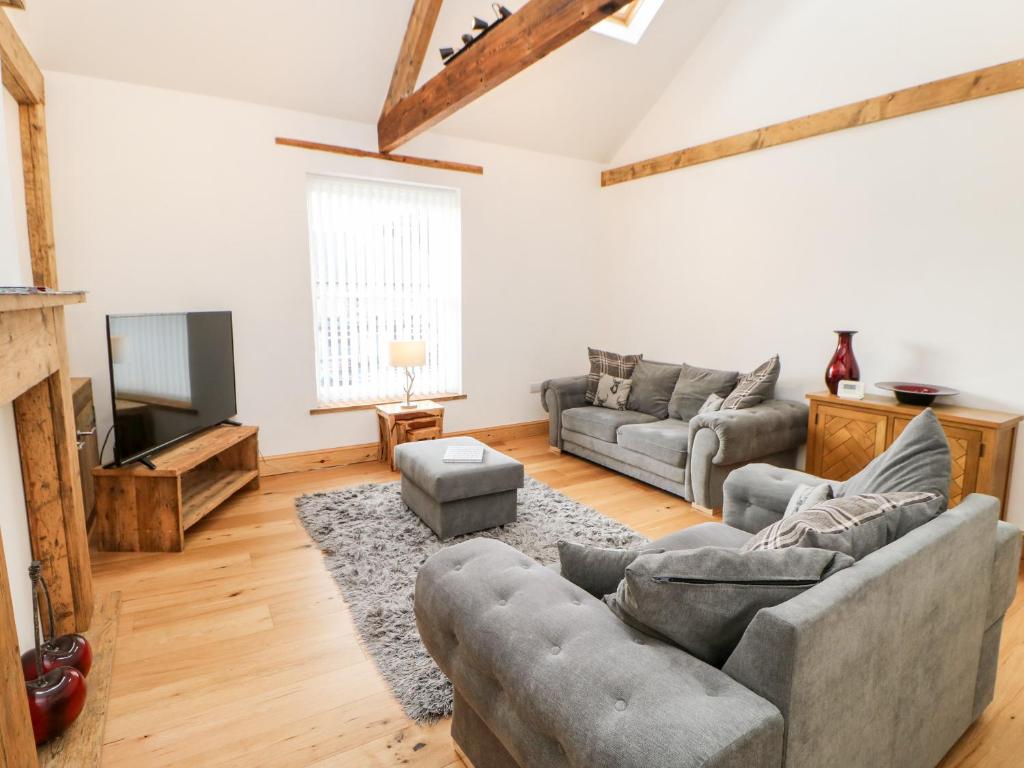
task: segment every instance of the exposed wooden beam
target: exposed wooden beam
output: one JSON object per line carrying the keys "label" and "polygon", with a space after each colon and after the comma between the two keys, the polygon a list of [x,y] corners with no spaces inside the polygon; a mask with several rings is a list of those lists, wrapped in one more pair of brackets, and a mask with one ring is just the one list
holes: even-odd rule
{"label": "exposed wooden beam", "polygon": [[364,158],[383,160],[393,162],[439,169],[480,175],[485,172],[482,166],[402,155],[375,152],[354,148],[288,138],[279,137],[274,140],[278,145]]}
{"label": "exposed wooden beam", "polygon": [[52,208],[45,112],[45,105],[41,104],[23,104],[19,106],[21,147],[30,253],[34,285],[56,288],[58,284],[52,215]]}
{"label": "exposed wooden beam", "polygon": [[5,6],[23,10],[25,9],[24,0],[0,0],[0,6]]}
{"label": "exposed wooden beam", "polygon": [[14,97],[19,104],[38,104],[44,102],[44,84],[43,75],[17,33],[5,12],[0,9],[0,62],[3,70],[2,77],[3,85]]}
{"label": "exposed wooden beam", "polygon": [[1024,58],[916,86],[706,143],[638,162],[607,170],[602,173],[601,184],[605,187],[724,158],[796,141],[819,135],[899,117],[1024,88]]}
{"label": "exposed wooden beam", "polygon": [[415,0],[382,112],[387,113],[400,100],[414,91],[443,0]]}
{"label": "exposed wooden beam", "polygon": [[383,113],[378,124],[378,141],[381,152],[389,152],[436,124],[590,28],[596,23],[627,5],[630,0],[530,0],[524,6],[477,42],[418,90],[402,99]]}

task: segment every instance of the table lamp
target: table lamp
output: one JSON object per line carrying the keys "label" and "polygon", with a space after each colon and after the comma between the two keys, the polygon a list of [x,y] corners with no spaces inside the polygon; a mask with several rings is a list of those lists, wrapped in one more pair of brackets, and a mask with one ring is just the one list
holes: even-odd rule
{"label": "table lamp", "polygon": [[405,391],[406,395],[405,402],[402,406],[403,409],[412,409],[417,407],[411,400],[411,393],[415,378],[415,373],[413,369],[425,365],[426,361],[426,347],[424,341],[394,341],[389,343],[389,361],[391,366],[405,368],[406,382]]}

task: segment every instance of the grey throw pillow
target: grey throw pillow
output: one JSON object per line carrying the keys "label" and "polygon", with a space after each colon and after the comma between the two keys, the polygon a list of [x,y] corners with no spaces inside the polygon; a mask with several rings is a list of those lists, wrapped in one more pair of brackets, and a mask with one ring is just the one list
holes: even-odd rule
{"label": "grey throw pillow", "polygon": [[699,410],[698,415],[710,413],[719,411],[724,403],[725,398],[716,394],[710,394]]}
{"label": "grey throw pillow", "polygon": [[669,402],[668,413],[670,417],[686,421],[701,412],[702,407],[706,405],[711,395],[716,395],[724,398],[732,392],[736,385],[739,376],[738,372],[706,369],[684,364],[676,382]]}
{"label": "grey throw pillow", "polygon": [[669,402],[681,370],[681,366],[642,360],[637,363],[632,376],[632,386],[627,409],[655,416],[660,419],[667,419]]}
{"label": "grey throw pillow", "polygon": [[948,505],[951,477],[951,459],[948,441],[934,412],[929,408],[916,416],[886,451],[874,459],[862,470],[844,483],[838,493],[839,497],[870,493],[890,493],[904,491],[925,491],[939,494]]}
{"label": "grey throw pillow", "polygon": [[635,628],[668,640],[708,663],[717,666],[724,664],[758,611],[785,602],[853,563],[853,558],[839,552],[811,549],[761,551],[744,554],[735,549],[705,547],[699,549],[641,556],[628,566],[615,594],[605,597],[605,601],[617,616]]}
{"label": "grey throw pillow", "polygon": [[625,573],[626,567],[643,554],[663,553],[664,549],[652,548],[631,550],[621,549],[608,549],[562,541],[558,545],[561,573],[563,577],[595,596],[600,597],[615,592]]}
{"label": "grey throw pillow", "polygon": [[625,379],[630,378],[637,363],[642,359],[642,355],[622,355],[593,348],[587,348],[591,367],[587,379],[587,390],[585,396],[586,402],[592,404],[595,398],[601,374],[608,374],[616,378]]}
{"label": "grey throw pillow", "polygon": [[873,494],[845,497],[822,502],[813,507],[786,517],[762,530],[743,546],[741,551],[748,552],[796,547],[820,548],[846,553],[858,560],[896,540],[915,528],[931,520],[945,509],[945,500],[934,493],[911,493]]}
{"label": "grey throw pillow", "polygon": [[815,485],[800,483],[791,497],[783,516],[787,517],[810,508],[824,501],[830,500],[835,496],[831,484],[825,483]]}
{"label": "grey throw pillow", "polygon": [[625,410],[626,408],[631,388],[631,380],[616,378],[608,374],[602,374],[599,380],[597,391],[595,395],[594,405],[617,410]]}
{"label": "grey throw pillow", "polygon": [[732,410],[749,408],[773,397],[776,384],[782,368],[777,354],[756,369],[740,378],[735,388],[727,397],[721,410]]}

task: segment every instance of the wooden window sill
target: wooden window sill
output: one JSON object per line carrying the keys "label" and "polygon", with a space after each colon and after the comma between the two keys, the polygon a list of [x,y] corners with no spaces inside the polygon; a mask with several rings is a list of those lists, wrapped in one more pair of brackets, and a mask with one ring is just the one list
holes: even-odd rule
{"label": "wooden window sill", "polygon": [[[373,410],[379,405],[383,405],[403,402],[402,398],[393,398],[373,401],[364,401],[323,405],[310,409],[310,415],[316,415],[363,410]],[[467,399],[468,395],[464,393],[455,394],[450,393],[446,394],[415,396],[410,399],[414,402],[428,400],[442,402]]]}

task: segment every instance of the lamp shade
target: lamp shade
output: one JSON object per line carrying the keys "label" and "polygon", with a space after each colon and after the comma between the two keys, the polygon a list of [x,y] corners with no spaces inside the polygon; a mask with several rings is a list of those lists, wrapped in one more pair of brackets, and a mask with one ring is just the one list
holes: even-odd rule
{"label": "lamp shade", "polygon": [[426,362],[426,346],[424,341],[394,341],[389,343],[389,361],[391,366],[396,367],[410,368],[423,366]]}

